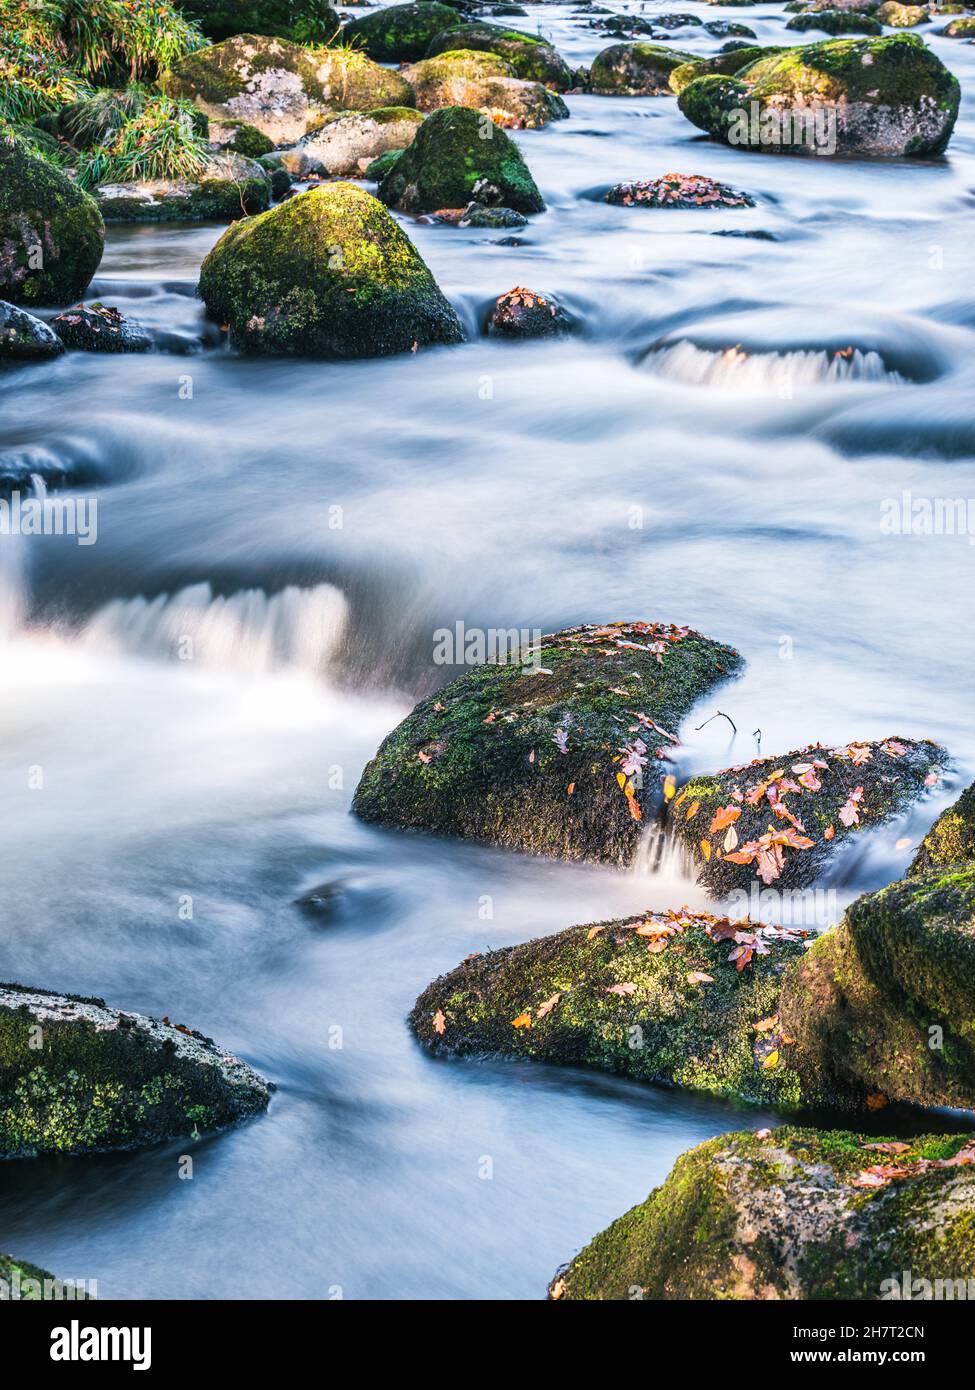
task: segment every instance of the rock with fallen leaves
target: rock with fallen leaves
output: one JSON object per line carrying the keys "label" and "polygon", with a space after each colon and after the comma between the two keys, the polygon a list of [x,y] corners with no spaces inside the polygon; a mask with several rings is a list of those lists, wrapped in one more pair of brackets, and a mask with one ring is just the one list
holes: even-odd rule
{"label": "rock with fallen leaves", "polygon": [[488,320],[488,332],[491,336],[522,339],[556,336],[570,331],[572,325],[569,315],[553,297],[545,296],[523,287],[517,287],[498,297]]}
{"label": "rock with fallen leaves", "polygon": [[0,984],[0,1158],[29,1157],[47,1153],[73,1155],[143,1147],[167,1139],[222,1129],[265,1110],[273,1087],[242,1061],[224,1052],[209,1039],[185,1026],[113,1009],[99,999],[62,995],[12,984]]}
{"label": "rock with fallen leaves", "polygon": [[657,179],[619,184],[610,189],[605,198],[606,202],[621,206],[637,206],[684,209],[753,207],[755,201],[748,195],[704,176],[669,173]]}
{"label": "rock with fallen leaves", "polygon": [[975,782],[962,793],[956,802],[944,811],[923,840],[909,869],[909,874],[913,876],[975,863]]}
{"label": "rock with fallen leaves", "polygon": [[677,743],[680,723],[696,702],[743,665],[735,650],[690,629],[665,623],[639,621],[577,626],[543,638],[535,650],[504,661],[506,632],[492,634],[503,660],[494,662],[477,633],[452,661],[482,662],[418,706],[387,738],[364,772],[352,805],[362,819],[387,826],[452,835],[564,859],[627,863],[636,851],[643,823],[660,801],[670,751]]}
{"label": "rock with fallen leaves", "polygon": [[640,917],[572,927],[555,935],[472,957],[430,985],[418,999],[409,1020],[420,1042],[439,1055],[510,1055],[617,1072],[639,1080],[673,1085],[738,1099],[792,1106],[800,1100],[795,1072],[782,1059],[783,1040],[776,1015],[782,971],[803,953],[803,934],[683,909],[644,913]]}
{"label": "rock with fallen leaves", "polygon": [[[877,1300],[918,1295],[901,1291],[904,1270],[915,1280],[935,1282],[975,1278],[975,1137],[971,1135],[924,1135],[907,1141],[876,1139],[850,1132],[784,1127],[767,1131],[729,1133],[707,1141],[680,1157],[667,1180],[642,1202],[593,1239],[551,1282],[549,1299],[580,1300]],[[955,1283],[942,1284],[942,1297],[954,1296]]]}
{"label": "rock with fallen leaves", "polygon": [[945,751],[931,742],[896,737],[829,748],[818,744],[774,758],[766,758],[690,780],[669,804],[669,825],[690,856],[700,881],[716,898],[752,885],[790,889],[810,886],[845,843],[858,834],[888,821],[937,784],[946,759]]}
{"label": "rock with fallen leaves", "polygon": [[57,315],[50,322],[50,326],[66,348],[75,350],[116,353],[121,352],[144,352],[152,346],[152,340],[142,325],[126,318],[116,309],[97,301],[88,306],[80,304]]}
{"label": "rock with fallen leaves", "polygon": [[856,900],[839,926],[822,935],[799,963],[785,972],[780,1009],[783,1032],[792,1040],[784,1047],[784,1060],[799,1073],[805,1098],[842,1108],[876,1108],[891,1100],[920,1105],[975,1109],[975,865],[911,877]]}

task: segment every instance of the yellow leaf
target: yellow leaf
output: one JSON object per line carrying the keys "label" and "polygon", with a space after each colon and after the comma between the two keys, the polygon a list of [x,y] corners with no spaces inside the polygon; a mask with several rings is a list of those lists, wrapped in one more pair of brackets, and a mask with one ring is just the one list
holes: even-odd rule
{"label": "yellow leaf", "polygon": [[621,772],[616,773],[616,779],[620,787],[624,789],[626,782],[626,776]]}
{"label": "yellow leaf", "polygon": [[526,1012],[516,1017],[512,1022],[512,1026],[516,1028],[525,1028],[529,1029],[533,1026],[530,1014]]}
{"label": "yellow leaf", "polygon": [[691,984],[707,984],[714,983],[713,977],[706,973],[701,971],[692,971],[687,973],[687,981]]}
{"label": "yellow leaf", "polygon": [[676,778],[672,775],[667,775],[664,780],[663,787],[664,801],[669,802],[674,796],[676,788]]}
{"label": "yellow leaf", "polygon": [[776,1049],[767,1055],[762,1064],[764,1069],[773,1069],[778,1065],[779,1059],[779,1051]]}
{"label": "yellow leaf", "polygon": [[706,863],[711,859],[712,848],[710,842],[706,839],[702,839],[700,843],[701,851]]}

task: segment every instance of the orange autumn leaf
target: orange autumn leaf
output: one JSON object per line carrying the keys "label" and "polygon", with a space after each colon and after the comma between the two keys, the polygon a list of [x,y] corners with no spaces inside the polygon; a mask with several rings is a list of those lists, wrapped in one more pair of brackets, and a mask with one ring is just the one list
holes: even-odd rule
{"label": "orange autumn leaf", "polygon": [[706,863],[710,861],[712,850],[710,842],[703,838],[700,843],[701,852]]}
{"label": "orange autumn leaf", "polygon": [[888,1104],[888,1097],[883,1093],[878,1092],[869,1094],[866,1098],[866,1103],[869,1110],[876,1111],[885,1108]]}
{"label": "orange autumn leaf", "polygon": [[572,796],[574,792],[575,787],[575,783],[573,782],[568,784],[567,791],[567,796]]}
{"label": "orange autumn leaf", "polygon": [[589,928],[587,935],[587,940],[591,940],[605,929],[601,925],[597,925]]}
{"label": "orange autumn leaf", "polygon": [[733,824],[742,814],[741,807],[731,804],[719,809],[714,815],[709,828],[709,834],[715,834]]}
{"label": "orange autumn leaf", "polygon": [[700,810],[700,801],[695,799],[685,813],[685,819],[689,821]]}
{"label": "orange autumn leaf", "polygon": [[446,1021],[442,1010],[438,1009],[433,1018],[433,1025],[435,1030],[438,1035],[444,1034]]}
{"label": "orange autumn leaf", "polygon": [[835,828],[831,825],[824,830],[824,839],[827,841],[831,841],[835,835]]}
{"label": "orange autumn leaf", "polygon": [[511,1023],[514,1028],[523,1028],[530,1029],[532,1026],[532,1021],[529,1013],[525,1012],[518,1015]]}

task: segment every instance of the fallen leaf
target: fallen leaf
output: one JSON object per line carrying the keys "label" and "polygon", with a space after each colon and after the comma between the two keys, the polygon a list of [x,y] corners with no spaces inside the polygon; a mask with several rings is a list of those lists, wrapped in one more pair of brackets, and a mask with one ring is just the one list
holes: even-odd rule
{"label": "fallen leaf", "polygon": [[587,940],[591,940],[605,929],[602,925],[597,925],[589,928],[587,935]]}
{"label": "fallen leaf", "polygon": [[555,1006],[561,998],[561,993],[557,993],[537,1007],[536,1018],[540,1019],[544,1017],[553,1010]]}
{"label": "fallen leaf", "polygon": [[709,834],[715,834],[731,825],[741,817],[741,807],[734,804],[730,804],[718,810],[712,819],[709,829]]}
{"label": "fallen leaf", "polygon": [[895,1141],[865,1143],[862,1147],[869,1150],[895,1154],[909,1151],[910,1145],[906,1143]]}
{"label": "fallen leaf", "polygon": [[703,838],[700,843],[701,851],[705,862],[709,862],[712,852],[712,847],[709,841]]}
{"label": "fallen leaf", "polygon": [[687,973],[687,981],[691,984],[707,984],[714,983],[714,978],[705,972],[697,971],[692,971]]}
{"label": "fallen leaf", "polygon": [[689,821],[695,815],[696,815],[700,808],[700,801],[695,799],[685,813],[685,819]]}
{"label": "fallen leaf", "polygon": [[866,1103],[869,1110],[873,1111],[877,1111],[884,1108],[888,1105],[888,1097],[883,1093],[878,1092],[869,1094],[866,1098]]}
{"label": "fallen leaf", "polygon": [[635,993],[637,986],[631,982],[615,984],[607,988],[606,992],[623,996]]}
{"label": "fallen leaf", "polygon": [[532,1026],[532,1021],[529,1013],[525,1012],[516,1017],[512,1022],[513,1028],[523,1028],[530,1029]]}
{"label": "fallen leaf", "polygon": [[663,787],[664,800],[668,802],[673,798],[676,788],[676,778],[672,775],[668,775],[664,778]]}
{"label": "fallen leaf", "polygon": [[438,1035],[444,1035],[446,1020],[442,1010],[438,1009],[433,1018],[433,1026]]}
{"label": "fallen leaf", "polygon": [[755,1132],[754,1136],[755,1138],[763,1141],[767,1139],[771,1136],[771,1130],[768,1128],[762,1128]]}
{"label": "fallen leaf", "polygon": [[779,1051],[776,1049],[769,1053],[762,1062],[762,1069],[773,1069],[778,1065],[780,1057]]}

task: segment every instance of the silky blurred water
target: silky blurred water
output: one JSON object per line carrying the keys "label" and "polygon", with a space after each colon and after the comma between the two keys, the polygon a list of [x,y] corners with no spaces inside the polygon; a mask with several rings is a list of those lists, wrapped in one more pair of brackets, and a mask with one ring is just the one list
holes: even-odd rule
{"label": "silky blurred water", "polygon": [[[972,547],[967,536],[891,536],[880,529],[884,499],[975,497],[972,403],[975,299],[968,273],[975,184],[975,47],[939,38],[930,24],[920,31],[963,81],[963,111],[945,158],[881,162],[752,154],[708,143],[666,99],[567,98],[572,119],[517,137],[549,207],[516,237],[401,220],[472,333],[467,346],[360,363],[244,361],[215,346],[193,293],[199,264],[221,227],[113,228],[91,294],[148,323],[171,350],[133,358],[76,355],[0,375],[0,470],[71,476],[98,502],[98,542],[0,536],[0,791],[2,814],[0,977],[86,994],[202,1028],[279,1084],[268,1116],[233,1133],[136,1155],[0,1165],[0,1246],[67,1277],[94,1278],[108,1297],[539,1298],[556,1267],[663,1178],[677,1154],[709,1135],[774,1116],[610,1078],[516,1063],[434,1063],[416,1047],[403,1020],[420,989],[469,953],[646,907],[705,901],[676,865],[628,873],[558,864],[361,826],[347,812],[359,771],[387,730],[445,675],[431,660],[438,626],[541,627],[627,616],[686,622],[738,647],[749,666],[687,722],[682,766],[718,767],[765,751],[895,734],[937,738],[956,758],[955,789],[972,776]],[[685,212],[609,207],[597,195],[611,183],[674,171],[713,175],[753,194],[755,209]],[[477,336],[489,301],[517,284],[559,296],[582,326],[571,340],[512,346]],[[866,838],[830,881],[838,904],[899,874],[951,785],[899,823]],[[565,5],[528,5],[530,19],[576,65],[610,42]],[[751,25],[763,43],[785,41],[779,6],[678,8]],[[723,41],[686,28],[672,42],[707,55]],[[829,370],[839,344],[860,352],[849,372]],[[178,1157],[192,1152],[195,1178],[179,1180]],[[195,660],[179,661],[178,637],[190,633]],[[749,354],[740,372],[725,353],[741,344]]]}

